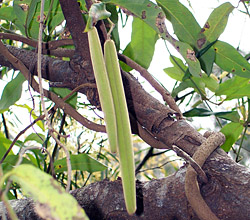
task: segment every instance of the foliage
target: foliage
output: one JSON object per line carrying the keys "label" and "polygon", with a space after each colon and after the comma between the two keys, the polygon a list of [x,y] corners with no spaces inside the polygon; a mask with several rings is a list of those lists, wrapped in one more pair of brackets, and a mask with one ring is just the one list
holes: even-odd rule
{"label": "foliage", "polygon": [[[158,39],[163,39],[179,53],[178,57],[170,53],[169,58],[172,66],[166,66],[164,72],[177,82],[171,92],[181,109],[188,109],[183,115],[188,118],[199,117],[207,118],[207,120],[216,119],[218,128],[226,135],[226,141],[221,148],[236,155],[237,163],[247,137],[250,120],[249,108],[250,104],[250,71],[249,56],[244,57],[242,53],[226,42],[219,40],[226,27],[230,15],[236,8],[229,2],[225,3],[214,9],[202,28],[193,14],[186,6],[177,0],[158,0],[154,3],[148,0],[103,0],[108,10],[101,19],[105,18],[111,13],[110,19],[117,25],[112,33],[117,49],[143,67],[148,69],[152,61]],[[80,187],[85,184],[107,178],[114,179],[119,175],[120,169],[116,155],[110,153],[107,148],[106,136],[94,133],[82,127],[70,118],[65,119],[65,116],[61,110],[57,110],[50,119],[61,134],[71,134],[69,140],[61,138],[62,142],[66,144],[71,153],[71,164],[74,171],[72,178],[71,189]],[[65,187],[67,169],[65,156],[44,128],[44,123],[40,120],[33,128],[33,132],[27,133],[24,139],[19,139],[1,165],[5,177],[11,176],[19,185],[13,183],[11,188],[8,192],[9,199],[16,198],[18,194],[27,193],[27,184],[31,183],[30,179],[26,177],[21,180],[15,176],[20,169],[22,174],[24,167],[42,176],[46,172],[53,175],[60,184]],[[0,112],[2,116],[2,122],[0,126],[0,160],[4,156],[13,141],[17,129],[21,130],[23,120],[17,112],[24,108],[30,112],[30,118],[37,119],[41,114],[41,105],[39,97],[32,96],[33,103],[23,86],[25,79],[21,73],[13,73],[8,68],[1,66],[1,77],[6,81],[0,101]],[[35,40],[38,35],[40,6],[41,2],[36,0],[14,0],[1,2],[0,15],[0,32],[16,34]],[[45,29],[43,33],[43,41],[59,40],[65,37],[65,25],[63,13],[58,0],[47,0],[44,5]],[[71,98],[68,102],[83,115],[100,124],[104,123],[101,117],[97,116],[91,105],[79,94]],[[164,164],[173,158],[159,152],[159,159],[149,161],[144,167],[150,171],[141,172],[136,176],[142,179],[150,179],[159,176],[153,168],[155,164],[159,167],[159,161]],[[129,17],[133,17],[131,39],[124,50],[120,46],[120,31],[117,26]],[[148,147],[143,147],[140,139],[134,136],[136,166],[138,165],[145,155]],[[6,44],[29,50],[33,49],[31,46],[8,39],[1,40]],[[21,166],[13,168],[19,159],[18,153],[24,148],[28,149]],[[67,89],[52,88],[61,98],[70,93]],[[86,21],[88,16],[84,0],[78,1]],[[160,175],[169,174],[169,170],[177,168],[176,163],[172,162],[172,166],[164,168]],[[170,22],[175,34],[170,33],[168,25],[165,25],[165,18]],[[133,69],[122,62],[121,66],[126,72]],[[29,149],[30,145],[45,148],[47,152],[36,149]],[[33,190],[41,185],[34,178],[34,186],[28,186]],[[47,108],[52,107],[51,100],[46,100]],[[230,102],[235,104],[230,104],[230,110],[222,107]],[[96,18],[92,17],[89,26],[96,22]],[[21,98],[26,101],[24,105],[17,101]],[[70,45],[63,48],[75,48]],[[48,157],[49,152],[52,156],[52,160]],[[167,82],[161,82],[164,86]]]}

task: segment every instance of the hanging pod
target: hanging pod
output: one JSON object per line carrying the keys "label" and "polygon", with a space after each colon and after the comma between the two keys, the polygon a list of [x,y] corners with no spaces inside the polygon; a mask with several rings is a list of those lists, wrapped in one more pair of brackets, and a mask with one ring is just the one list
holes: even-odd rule
{"label": "hanging pod", "polygon": [[133,147],[130,124],[127,106],[123,85],[120,70],[117,54],[114,42],[113,40],[107,39],[104,45],[104,55],[106,67],[111,88],[115,110],[116,121],[117,127],[118,149],[120,164],[124,196],[127,210],[129,214],[133,214],[136,210],[136,196],[135,173]]}
{"label": "hanging pod", "polygon": [[92,64],[94,72],[98,92],[102,110],[104,114],[104,118],[106,126],[106,130],[108,135],[109,144],[110,146],[111,152],[115,153],[117,148],[118,143],[117,136],[117,129],[115,111],[109,80],[107,72],[100,42],[99,37],[97,31],[95,27],[94,27],[88,31],[88,36],[89,46]]}

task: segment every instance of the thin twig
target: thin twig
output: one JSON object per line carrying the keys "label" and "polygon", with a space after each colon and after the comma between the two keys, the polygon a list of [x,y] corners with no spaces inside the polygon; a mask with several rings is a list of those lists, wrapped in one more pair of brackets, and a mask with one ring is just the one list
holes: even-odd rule
{"label": "thin twig", "polygon": [[[27,38],[17,34],[4,33],[0,33],[0,39],[8,39],[22,42],[26,44],[35,48],[37,48],[38,41]],[[67,45],[72,45],[74,44],[72,39],[60,39],[62,40],[58,40],[46,42],[42,42],[42,46],[43,50],[47,49],[48,50],[54,50],[58,48],[59,47]]]}
{"label": "thin twig", "polygon": [[196,172],[198,176],[199,176],[203,183],[207,183],[208,181],[208,179],[205,173],[201,167],[195,162],[195,160],[182,150],[179,148],[173,145],[173,149],[176,153],[176,154],[184,159],[185,159],[186,162],[189,163]]}
{"label": "thin twig", "polygon": [[142,77],[144,77],[153,87],[157,91],[162,95],[163,99],[169,106],[172,109],[178,114],[179,119],[183,118],[182,117],[182,114],[179,108],[176,104],[173,98],[170,93],[157,82],[146,69],[142,67],[134,61],[128,57],[122,54],[118,54],[118,58],[123,62],[140,73]]}
{"label": "thin twig", "polygon": [[[36,119],[29,125],[23,129],[23,130],[19,132],[17,136],[15,137],[10,146],[2,158],[0,162],[1,165],[11,150],[13,146],[14,146],[16,142],[22,134],[23,134],[31,127],[37,122],[40,120],[43,120],[44,119],[44,115],[39,116],[37,119]],[[50,112],[52,110],[51,108]]]}
{"label": "thin twig", "polygon": [[152,170],[158,169],[162,169],[162,167],[169,163],[180,160],[181,159],[173,159],[175,160],[167,161],[164,163],[162,165],[151,168],[149,168],[142,170],[138,171],[138,173],[147,171]]}
{"label": "thin twig", "polygon": [[150,147],[150,148],[146,155],[145,155],[143,159],[136,168],[135,173],[136,174],[138,174],[140,170],[148,160],[148,159],[152,157],[154,148],[152,147]]}
{"label": "thin twig", "polygon": [[41,59],[42,61],[42,40],[44,21],[44,5],[45,1],[43,0],[41,0],[40,17],[39,27],[38,46],[37,68],[37,69],[39,84],[39,91],[41,99],[42,108],[44,112],[46,121],[49,131],[50,134],[56,142],[64,151],[66,155],[67,168],[68,174],[67,184],[66,191],[69,192],[71,183],[71,177],[72,169],[70,160],[70,156],[69,152],[65,146],[61,143],[55,135],[54,132],[54,130],[51,124],[48,116],[48,112],[45,105],[44,98],[44,94],[41,69],[42,64]]}
{"label": "thin twig", "polygon": [[0,114],[2,115],[2,117],[4,128],[5,135],[8,140],[9,138],[9,134],[8,129],[4,115],[4,113]]}
{"label": "thin twig", "polygon": [[[105,127],[104,125],[100,125],[93,122],[92,122],[81,115],[72,107],[68,104],[66,103],[54,93],[44,89],[44,95],[55,103],[56,103],[56,106],[64,110],[67,114],[71,116],[77,121],[87,128],[98,132],[106,132]],[[21,61],[11,54],[1,41],[0,42],[0,51],[16,69],[19,69],[27,80],[29,80],[32,87],[36,92],[39,92],[38,85],[38,83],[32,78],[30,79],[31,74],[24,64]]]}

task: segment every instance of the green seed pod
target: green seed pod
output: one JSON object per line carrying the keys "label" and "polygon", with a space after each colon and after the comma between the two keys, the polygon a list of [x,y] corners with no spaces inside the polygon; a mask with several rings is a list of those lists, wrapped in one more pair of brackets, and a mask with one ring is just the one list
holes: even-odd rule
{"label": "green seed pod", "polygon": [[106,129],[108,136],[111,152],[116,152],[117,147],[118,143],[117,136],[117,130],[115,112],[113,100],[109,82],[108,74],[107,73],[103,55],[101,46],[99,38],[97,31],[95,27],[92,28],[92,29],[88,31],[88,36],[90,52],[92,63],[93,68],[96,82],[100,101],[102,110],[104,113],[104,118],[106,125]]}
{"label": "green seed pod", "polygon": [[118,150],[120,161],[120,165],[122,180],[125,201],[127,210],[129,214],[133,214],[136,210],[136,196],[135,173],[133,147],[130,124],[127,106],[119,65],[117,54],[115,46],[114,41],[110,40],[106,40],[104,47],[104,56],[110,84],[112,93],[116,116],[117,129],[118,143]]}

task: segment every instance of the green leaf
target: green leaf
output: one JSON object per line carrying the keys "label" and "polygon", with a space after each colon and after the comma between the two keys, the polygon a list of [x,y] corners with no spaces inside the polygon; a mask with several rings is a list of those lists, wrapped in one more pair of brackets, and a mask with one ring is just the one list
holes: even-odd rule
{"label": "green leaf", "polygon": [[243,125],[239,123],[231,122],[223,127],[220,132],[221,132],[225,135],[226,139],[225,143],[221,146],[222,149],[227,152],[231,149],[232,145],[237,141],[240,135],[243,130]]}
{"label": "green leaf", "polygon": [[184,75],[185,74],[176,67],[167,67],[169,68],[165,68],[164,71],[167,75],[174,79],[178,81],[182,81]]}
{"label": "green leaf", "polygon": [[[4,173],[6,173],[14,168],[19,158],[19,156],[17,155],[8,155],[5,159],[2,165],[2,170],[3,168]],[[32,162],[26,158],[23,158],[22,163],[23,164],[32,164]]]}
{"label": "green leaf", "polygon": [[144,21],[152,28],[158,33],[159,33],[159,31],[155,24],[156,20],[157,16],[158,18],[159,13],[163,13],[161,9],[155,4],[152,2],[148,0],[104,0],[101,2],[110,3],[111,3],[122,7],[127,9],[130,12],[140,18]]}
{"label": "green leaf", "polygon": [[199,56],[199,61],[201,65],[201,67],[209,77],[210,73],[211,74],[215,58],[215,50],[214,52],[213,48],[211,48],[207,50],[205,54],[203,54],[200,58]]}
{"label": "green leaf", "polygon": [[8,83],[7,84],[4,89],[0,100],[0,111],[5,110],[6,110],[11,106],[13,105],[20,99],[22,91],[22,85],[25,80],[24,76],[20,73],[15,78]]}
{"label": "green leaf", "polygon": [[[3,133],[0,132],[0,158],[1,160],[3,156],[6,152],[10,145],[11,145],[12,141],[11,141],[4,136]],[[12,149],[9,154],[13,154],[13,153]]]}
{"label": "green leaf", "polygon": [[183,57],[188,64],[189,68],[189,72],[194,76],[196,77],[200,77],[201,75],[201,68],[199,60],[196,58],[195,53],[192,48],[188,44],[178,41],[175,43],[177,49]]}
{"label": "green leaf", "polygon": [[[131,43],[129,43],[124,50],[123,53],[125,55],[133,60],[134,60],[132,46],[131,48]],[[121,67],[124,71],[128,72],[132,70],[132,68],[123,62],[119,61]]]}
{"label": "green leaf", "polygon": [[250,78],[250,65],[240,53],[233,47],[229,44],[221,41],[217,41],[214,46],[214,49],[216,53],[215,63],[221,68],[226,71],[230,72],[236,75],[247,78]]}
{"label": "green leaf", "polygon": [[49,220],[58,219],[62,220],[73,219],[88,219],[84,211],[78,204],[74,197],[72,196],[63,189],[58,182],[54,180],[51,176],[43,172],[39,169],[31,165],[27,165],[23,164],[13,169],[9,172],[5,174],[1,181],[1,187],[3,187],[4,181],[8,178],[17,183],[21,186],[23,192],[30,196],[36,203],[36,212],[43,218]]}
{"label": "green leaf", "polygon": [[[201,31],[198,35],[196,48],[199,50],[198,54],[201,53],[204,48],[216,41],[224,30],[226,26],[229,14],[231,13],[234,8],[230,3],[224,3],[213,11],[210,15],[204,26],[201,30]],[[199,57],[199,60],[202,68],[209,76],[212,71],[213,63],[215,59],[215,52],[211,47],[203,56]]]}
{"label": "green leaf", "polygon": [[14,14],[13,7],[4,7],[0,8],[0,19],[13,22],[16,18],[16,16]]}
{"label": "green leaf", "polygon": [[205,87],[206,87],[213,92],[217,91],[216,90],[219,86],[219,84],[217,80],[210,76],[205,75],[207,74],[202,74],[202,75],[201,79],[204,84],[205,82]]}
{"label": "green leaf", "polygon": [[[29,113],[30,113],[33,119],[35,120],[39,117],[37,115],[36,117],[35,111],[34,113],[33,108],[29,107],[27,104],[21,105],[17,105],[16,103],[15,107],[16,106],[27,109]],[[40,120],[36,122],[36,125],[40,127],[44,132],[45,130],[44,125],[42,120]]]}
{"label": "green leaf", "polygon": [[215,93],[217,96],[222,95],[227,95],[226,100],[230,100],[236,98],[241,98],[245,96],[248,96],[246,97],[250,98],[250,88],[249,79],[244,78],[236,76],[228,80],[223,83],[221,83]]}
{"label": "green leaf", "polygon": [[194,76],[199,77],[201,72],[201,69],[200,64],[198,59],[196,59],[195,54],[192,47],[186,43],[178,41],[177,40],[172,38],[169,34],[165,32],[164,28],[161,28],[163,23],[164,23],[165,17],[163,11],[156,5],[152,2],[148,0],[136,0],[138,1],[130,0],[104,0],[103,2],[115,4],[125,8],[133,14],[140,18],[145,22],[159,34],[163,39],[168,40],[183,57],[188,64],[190,69],[190,73]]}
{"label": "green leaf", "polygon": [[204,26],[201,31],[206,37],[206,43],[202,46],[204,47],[209,41],[210,43],[218,39],[220,35],[224,32],[225,27],[226,27],[229,15],[233,10],[234,8],[231,3],[227,2],[214,9],[213,11],[210,15]]}
{"label": "green leaf", "polygon": [[[86,154],[80,154],[76,155],[72,155],[70,156],[71,162],[72,170],[76,170],[87,171],[90,173],[100,171],[107,169],[107,166],[99,162],[88,155]],[[57,160],[54,164],[56,174],[57,173],[65,171],[67,171],[67,167],[66,158],[62,158],[64,159]]]}
{"label": "green leaf", "polygon": [[180,41],[187,43],[193,47],[197,46],[196,45],[197,36],[201,29],[200,25],[198,23],[190,11],[182,4],[177,0],[157,0],[157,2],[162,8],[166,16],[166,17],[172,24],[176,35]]}
{"label": "green leaf", "polygon": [[205,117],[209,116],[214,115],[220,118],[221,118],[235,122],[239,122],[240,118],[238,113],[237,111],[219,112],[212,112],[206,109],[200,108],[194,108],[188,111],[183,114],[186,117]]}
{"label": "green leaf", "polygon": [[[71,93],[71,90],[70,90],[66,88],[62,88],[50,87],[50,91],[51,90],[62,98],[66,97],[67,95]],[[77,99],[77,93],[76,93],[74,94],[68,99],[67,99],[66,103],[70,104],[74,109],[76,107]]]}
{"label": "green leaf", "polygon": [[107,11],[104,3],[100,2],[99,3],[95,3],[91,5],[91,7],[89,11],[89,16],[87,22],[86,27],[84,31],[86,32],[93,28],[93,27],[99,19],[100,20],[105,19],[109,17],[110,17],[111,13]]}
{"label": "green leaf", "polygon": [[[27,26],[27,22],[28,14],[31,7],[31,11],[30,16],[34,15],[34,8],[36,8],[36,9],[38,12],[40,8],[40,4],[36,7],[35,6],[32,2],[32,0],[15,0],[13,6],[13,8],[15,15],[18,19],[15,20],[15,24],[20,31],[21,31],[23,35],[28,35],[33,38],[36,39],[38,38],[39,24],[38,20],[37,22],[37,17],[34,16],[33,19],[29,18],[28,20],[30,20],[29,26]],[[31,6],[32,3],[32,7]]]}
{"label": "green leaf", "polygon": [[170,61],[174,66],[175,67],[180,68],[178,69],[184,73],[186,72],[187,68],[187,67],[180,58],[176,57],[172,55],[170,57]]}
{"label": "green leaf", "polygon": [[41,0],[31,0],[31,1],[28,11],[25,25],[27,29],[30,29],[31,27],[32,22],[34,18],[35,12],[36,12],[37,6],[40,1]]}
{"label": "green leaf", "polygon": [[154,52],[155,46],[156,40],[157,42],[158,37],[157,33],[149,26],[139,18],[134,18],[133,21],[132,28],[132,32],[130,45],[132,52],[132,57],[129,57],[132,59],[143,67],[147,69],[149,66],[151,62]]}
{"label": "green leaf", "polygon": [[43,134],[39,133],[30,133],[32,134],[28,135],[29,136],[25,138],[24,143],[26,143],[28,141],[35,141],[40,144],[42,145],[44,143],[45,137]]}

